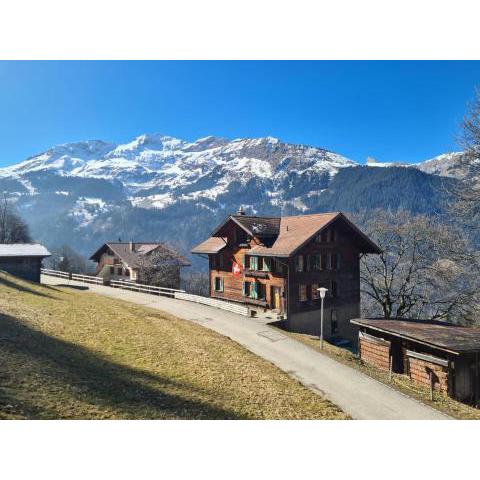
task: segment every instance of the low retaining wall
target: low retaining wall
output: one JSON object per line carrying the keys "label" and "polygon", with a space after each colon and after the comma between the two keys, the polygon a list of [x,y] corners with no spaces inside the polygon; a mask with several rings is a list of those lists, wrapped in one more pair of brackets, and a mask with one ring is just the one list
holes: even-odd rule
{"label": "low retaining wall", "polygon": [[249,316],[249,308],[245,306],[234,303],[202,296],[179,292],[175,292],[174,298],[176,299],[185,300],[193,302],[207,305],[211,306],[245,316]]}

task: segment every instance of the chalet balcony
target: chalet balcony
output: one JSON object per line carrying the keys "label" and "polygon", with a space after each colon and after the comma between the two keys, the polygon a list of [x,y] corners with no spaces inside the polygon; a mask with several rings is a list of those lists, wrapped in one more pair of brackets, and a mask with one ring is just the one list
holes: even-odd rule
{"label": "chalet balcony", "polygon": [[244,273],[246,277],[265,278],[269,278],[269,272],[265,271],[261,271],[245,269]]}
{"label": "chalet balcony", "polygon": [[248,304],[260,306],[266,308],[268,307],[268,304],[266,300],[264,299],[255,299],[248,297],[246,297],[245,302]]}

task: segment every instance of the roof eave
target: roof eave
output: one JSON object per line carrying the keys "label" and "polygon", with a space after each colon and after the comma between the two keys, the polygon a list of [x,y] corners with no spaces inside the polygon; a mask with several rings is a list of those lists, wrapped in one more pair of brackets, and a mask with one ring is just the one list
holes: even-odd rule
{"label": "roof eave", "polygon": [[[370,328],[376,331],[384,333],[415,342],[435,349],[444,351],[451,354],[458,355],[465,352],[464,350],[459,351],[451,350],[449,348],[425,341],[408,335],[402,334],[388,330],[362,323],[361,320],[351,319],[350,322],[355,325],[366,328]],[[470,350],[470,352],[476,351],[480,351],[480,349],[476,350]]]}

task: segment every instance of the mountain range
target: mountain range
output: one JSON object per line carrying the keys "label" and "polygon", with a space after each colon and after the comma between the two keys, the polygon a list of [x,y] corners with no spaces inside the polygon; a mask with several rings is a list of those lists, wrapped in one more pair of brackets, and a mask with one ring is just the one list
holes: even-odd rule
{"label": "mountain range", "polygon": [[467,158],[462,152],[453,152],[415,164],[369,162],[364,166],[341,155],[322,148],[285,143],[273,137],[232,140],[210,136],[191,142],[163,135],[141,135],[129,143],[117,144],[96,140],[57,145],[20,163],[0,169],[0,191],[6,192],[28,223],[35,238],[50,247],[67,243],[85,255],[93,252],[101,243],[118,239],[140,241],[167,240],[185,253],[198,241],[204,238],[222,219],[242,205],[248,213],[277,215],[314,213],[329,210],[355,211],[374,208],[402,209],[428,214],[442,212],[448,200],[445,186],[467,178],[480,180],[480,161]]}

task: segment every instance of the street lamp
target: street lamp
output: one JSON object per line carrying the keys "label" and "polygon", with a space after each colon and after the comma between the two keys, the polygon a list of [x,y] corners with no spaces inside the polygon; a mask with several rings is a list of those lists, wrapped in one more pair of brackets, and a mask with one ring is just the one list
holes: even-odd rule
{"label": "street lamp", "polygon": [[317,289],[319,292],[321,300],[321,323],[320,342],[320,348],[323,349],[323,320],[324,300],[325,296],[328,289],[322,287]]}

